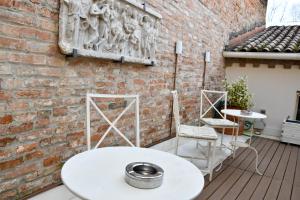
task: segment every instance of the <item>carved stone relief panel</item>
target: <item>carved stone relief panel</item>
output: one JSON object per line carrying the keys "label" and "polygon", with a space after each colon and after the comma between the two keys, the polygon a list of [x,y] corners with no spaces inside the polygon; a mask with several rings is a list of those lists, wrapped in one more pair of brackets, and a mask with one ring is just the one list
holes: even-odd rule
{"label": "carved stone relief panel", "polygon": [[148,65],[155,63],[156,42],[161,18],[161,15],[150,8],[145,4],[138,3],[136,0],[61,0],[59,26],[59,45],[62,52],[68,55],[75,55],[101,58],[125,62],[140,63]]}

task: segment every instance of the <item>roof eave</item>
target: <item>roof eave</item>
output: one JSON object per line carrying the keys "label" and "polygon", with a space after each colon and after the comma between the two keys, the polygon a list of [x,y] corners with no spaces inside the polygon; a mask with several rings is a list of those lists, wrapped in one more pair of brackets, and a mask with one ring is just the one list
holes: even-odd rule
{"label": "roof eave", "polygon": [[263,59],[280,60],[300,60],[300,53],[283,53],[265,52],[239,52],[227,51],[223,51],[223,56],[226,58],[238,58],[257,59]]}

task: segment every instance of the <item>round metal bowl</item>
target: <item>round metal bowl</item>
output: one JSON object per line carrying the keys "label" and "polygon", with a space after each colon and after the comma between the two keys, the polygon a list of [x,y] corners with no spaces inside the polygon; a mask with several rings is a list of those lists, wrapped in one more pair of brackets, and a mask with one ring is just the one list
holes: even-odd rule
{"label": "round metal bowl", "polygon": [[137,188],[144,189],[152,189],[161,186],[163,180],[164,170],[160,167],[154,164],[145,162],[133,162],[135,163],[131,163],[126,166],[125,175],[125,181],[130,185]]}

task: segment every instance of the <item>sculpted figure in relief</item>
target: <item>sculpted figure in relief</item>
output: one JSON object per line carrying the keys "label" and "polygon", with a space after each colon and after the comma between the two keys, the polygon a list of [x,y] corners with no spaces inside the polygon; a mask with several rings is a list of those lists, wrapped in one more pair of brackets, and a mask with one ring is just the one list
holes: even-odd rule
{"label": "sculpted figure in relief", "polygon": [[79,45],[79,37],[80,25],[82,21],[86,20],[87,17],[84,12],[82,8],[83,8],[81,4],[81,0],[64,0],[64,1],[68,6],[68,10],[67,14],[68,16],[66,28],[66,37],[67,39],[74,47],[78,47]]}
{"label": "sculpted figure in relief", "polygon": [[149,43],[150,49],[150,58],[154,59],[155,58],[156,48],[156,40],[158,36],[158,23],[157,21],[153,23],[150,30],[150,36],[149,41],[150,45]]}
{"label": "sculpted figure in relief", "polygon": [[150,53],[151,49],[150,45],[151,23],[152,25],[151,20],[147,15],[143,16],[140,23],[142,27],[141,40],[141,48],[142,54],[144,58],[149,59],[150,57]]}
{"label": "sculpted figure in relief", "polygon": [[[64,42],[66,42],[65,46],[69,49],[85,49],[89,51],[99,52],[99,56],[100,58],[102,53],[109,53],[137,58],[141,58],[142,60],[155,59],[156,41],[158,34],[158,28],[159,22],[151,15],[133,6],[130,6],[130,3],[117,0],[62,0],[64,8],[64,16],[66,20],[64,24]],[[97,56],[98,54],[93,54]]]}
{"label": "sculpted figure in relief", "polygon": [[115,4],[115,9],[112,5],[111,11],[112,9],[111,16],[111,23],[110,32],[109,47],[110,51],[118,53],[123,53],[124,47],[124,43],[126,39],[123,29],[123,25],[120,19],[120,16],[118,11],[120,10],[119,5],[120,4]]}
{"label": "sculpted figure in relief", "polygon": [[138,17],[138,15],[136,11],[135,10],[127,9],[126,8],[126,12],[124,18],[123,16],[124,29],[128,39],[127,42],[127,48],[126,46],[127,51],[126,53],[130,56],[138,56],[139,58],[140,52],[140,48],[141,32],[139,28]]}
{"label": "sculpted figure in relief", "polygon": [[85,43],[84,48],[87,49],[99,50],[99,46],[107,37],[107,19],[105,19],[105,17],[109,11],[109,5],[104,2],[106,1],[100,0],[94,0],[94,2],[91,7],[89,12],[90,16],[89,20],[88,37],[88,41]]}

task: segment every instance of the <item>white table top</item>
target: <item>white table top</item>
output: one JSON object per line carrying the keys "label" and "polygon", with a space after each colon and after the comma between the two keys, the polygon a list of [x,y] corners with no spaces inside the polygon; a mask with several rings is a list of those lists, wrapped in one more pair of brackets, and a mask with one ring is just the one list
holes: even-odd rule
{"label": "white table top", "polygon": [[242,118],[257,119],[262,119],[267,118],[267,116],[263,114],[255,112],[250,113],[252,114],[246,115],[241,113],[241,110],[233,109],[224,109],[222,110],[221,111],[221,112],[227,115],[235,116],[238,117]]}
{"label": "white table top", "polygon": [[[204,185],[204,179],[200,170],[190,162],[184,159],[169,153],[147,148],[127,147],[106,147],[84,152],[76,155],[68,160],[64,165],[61,172],[61,176],[64,183],[72,192],[81,198],[95,200],[103,199],[142,200],[148,200],[170,199],[175,200],[192,199],[198,196],[202,190]],[[158,188],[152,189],[139,189],[128,185],[124,180],[125,174],[125,168],[128,163],[140,161],[153,163],[158,165],[164,169],[164,177],[162,185]]]}

